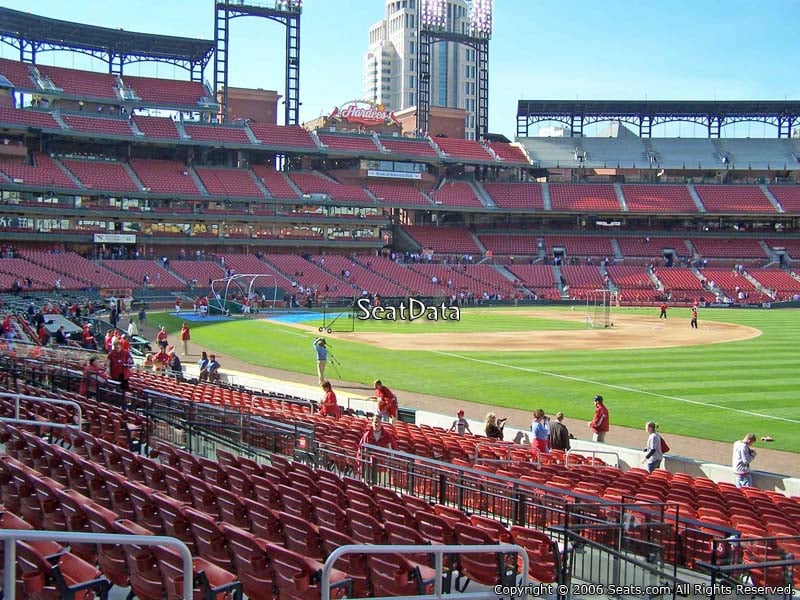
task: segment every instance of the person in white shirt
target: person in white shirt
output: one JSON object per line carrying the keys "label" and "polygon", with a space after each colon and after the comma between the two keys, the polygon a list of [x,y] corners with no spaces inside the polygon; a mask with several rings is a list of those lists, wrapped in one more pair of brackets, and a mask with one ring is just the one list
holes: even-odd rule
{"label": "person in white shirt", "polygon": [[648,436],[646,446],[643,451],[645,452],[644,461],[649,472],[651,473],[660,467],[663,457],[661,436],[656,430],[658,425],[654,422],[650,421],[646,423],[646,429]]}
{"label": "person in white shirt", "polygon": [[755,441],[756,437],[754,433],[748,433],[743,439],[734,443],[732,457],[732,466],[736,481],[736,486],[740,488],[752,486],[752,476],[750,472],[750,468],[751,462],[756,458],[756,451],[752,449],[752,445]]}

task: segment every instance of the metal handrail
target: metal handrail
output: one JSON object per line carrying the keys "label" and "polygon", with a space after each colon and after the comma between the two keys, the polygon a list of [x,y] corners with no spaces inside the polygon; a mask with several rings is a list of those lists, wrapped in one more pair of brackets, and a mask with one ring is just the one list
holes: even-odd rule
{"label": "metal handrail", "polygon": [[[14,398],[14,421],[23,424],[47,426],[74,426],[81,429],[83,423],[82,414],[82,409],[79,403],[71,400],[58,399],[3,392],[5,393],[0,393],[1,398]],[[24,420],[19,418],[20,403],[20,399],[35,402],[69,405],[76,409],[77,417],[77,424],[63,424]],[[10,420],[10,417],[0,417],[0,420]]]}
{"label": "metal handrail", "polygon": [[17,530],[0,530],[0,539],[3,543],[4,551],[4,565],[3,584],[4,600],[15,600],[16,588],[16,548],[15,541],[19,539],[35,541],[59,541],[71,543],[131,544],[157,546],[170,546],[176,548],[181,556],[183,564],[183,587],[182,596],[184,600],[191,600],[193,596],[193,566],[192,557],[188,547],[181,541],[173,537],[144,535],[83,533],[71,532]]}
{"label": "metal handrail", "polygon": [[[325,561],[322,570],[320,586],[321,600],[330,600],[330,578],[334,563],[342,556],[348,554],[433,554],[435,558],[435,570],[436,576],[433,595],[413,596],[421,600],[437,600],[443,598],[443,554],[460,554],[515,553],[522,558],[522,578],[519,585],[523,587],[528,585],[529,559],[527,551],[521,545],[506,543],[499,544],[473,545],[383,545],[360,544],[347,545],[336,548]],[[495,594],[484,592],[476,593],[468,593],[458,594],[459,600],[482,600],[496,597]]]}
{"label": "metal handrail", "polygon": [[[570,466],[570,455],[574,454],[582,456],[590,455],[593,460],[599,455],[604,455],[616,457],[616,465],[619,465],[619,453],[612,451],[596,449],[597,448],[590,450],[581,449],[583,450],[573,449],[567,450],[565,454],[565,465],[566,467]],[[586,465],[586,463],[577,463],[583,466],[597,466],[601,468],[609,465]]]}

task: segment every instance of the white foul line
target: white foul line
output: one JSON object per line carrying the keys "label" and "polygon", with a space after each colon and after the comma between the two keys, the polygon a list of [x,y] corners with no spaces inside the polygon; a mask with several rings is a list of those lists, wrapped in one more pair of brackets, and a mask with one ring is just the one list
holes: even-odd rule
{"label": "white foul line", "polygon": [[661,394],[638,389],[555,373],[529,368],[469,357],[443,351],[429,350],[429,352],[442,355],[479,363],[537,374],[584,383],[596,385],[618,390],[673,400],[680,402],[714,408],[762,418],[791,423],[800,424],[799,420],[758,413],[689,399]]}

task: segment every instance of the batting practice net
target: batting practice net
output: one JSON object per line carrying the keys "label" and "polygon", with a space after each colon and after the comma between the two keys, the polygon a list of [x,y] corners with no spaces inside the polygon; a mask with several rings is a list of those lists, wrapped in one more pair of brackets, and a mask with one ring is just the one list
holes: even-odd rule
{"label": "batting practice net", "polygon": [[606,289],[592,290],[587,294],[586,313],[586,323],[588,328],[607,328],[613,326],[611,318],[611,308],[615,292]]}

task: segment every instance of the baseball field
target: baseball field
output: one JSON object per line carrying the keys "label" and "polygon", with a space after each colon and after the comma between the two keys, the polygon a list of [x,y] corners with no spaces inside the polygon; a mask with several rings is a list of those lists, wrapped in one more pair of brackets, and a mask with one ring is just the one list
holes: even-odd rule
{"label": "baseball field", "polygon": [[[797,310],[700,309],[699,329],[690,329],[690,309],[670,308],[667,319],[658,319],[658,308],[613,308],[610,327],[587,327],[585,307],[463,308],[460,321],[355,321],[354,331],[326,333],[332,355],[327,374],[336,379],[368,385],[379,377],[393,389],[528,410],[540,408],[551,414],[561,410],[578,419],[589,419],[593,411],[592,396],[602,393],[613,415],[613,423],[639,428],[649,419],[660,423],[660,431],[711,440],[730,441],[749,431],[773,437],[772,449],[800,452],[800,376],[798,344],[800,317]],[[225,367],[225,356],[259,367],[270,367],[307,374],[316,373],[312,344],[322,320],[286,323],[255,317],[209,322],[191,320],[192,342],[215,350]],[[178,331],[181,320],[171,315],[153,315],[153,322],[164,323],[169,331]],[[341,318],[334,327],[350,329],[350,322]]]}

